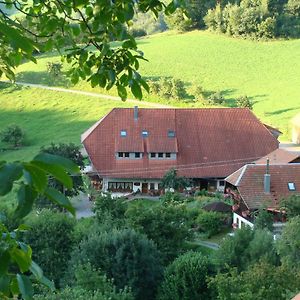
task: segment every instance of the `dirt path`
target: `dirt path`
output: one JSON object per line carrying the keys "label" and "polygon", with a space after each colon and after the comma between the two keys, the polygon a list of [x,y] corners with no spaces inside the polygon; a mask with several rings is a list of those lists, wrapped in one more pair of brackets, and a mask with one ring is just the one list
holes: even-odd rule
{"label": "dirt path", "polygon": [[[19,82],[15,82],[15,84],[23,86],[31,87],[40,89],[49,90],[66,93],[68,93],[80,95],[84,95],[86,96],[99,98],[111,100],[120,102],[121,101],[122,101],[119,97],[113,96],[108,95],[104,94],[89,92],[79,90],[65,89],[67,88],[52,87],[44,85],[29,83]],[[136,100],[132,99],[127,99],[126,102],[138,105],[144,104],[150,107],[159,108],[172,108],[172,106],[157,103],[153,103],[149,102]],[[3,80],[5,81],[0,81],[6,83],[11,83],[9,81]]]}

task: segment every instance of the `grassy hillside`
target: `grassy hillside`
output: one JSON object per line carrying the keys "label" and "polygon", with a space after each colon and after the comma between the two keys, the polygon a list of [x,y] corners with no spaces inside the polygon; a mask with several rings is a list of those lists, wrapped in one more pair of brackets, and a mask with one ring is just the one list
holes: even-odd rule
{"label": "grassy hillside", "polygon": [[[184,80],[188,86],[194,82],[201,84],[207,92],[222,91],[227,101],[227,105],[235,105],[234,98],[245,94],[255,101],[254,111],[263,121],[280,128],[284,133],[282,140],[288,140],[290,136],[289,120],[300,111],[300,40],[286,41],[258,42],[236,39],[205,32],[195,32],[183,34],[162,34],[143,39],[139,41],[140,48],[150,61],[141,63],[141,73],[148,78],[158,78],[162,76],[174,77]],[[18,80],[48,84],[49,80],[46,70],[46,63],[51,60],[58,61],[56,54],[40,57],[38,65],[27,63],[23,64],[18,70]],[[102,91],[99,89],[92,89],[87,82],[81,82],[73,88],[85,90]],[[146,100],[157,101],[164,101],[147,95]],[[182,104],[179,106],[202,106],[197,102],[196,104]],[[66,86],[68,82],[64,81],[56,85]]]}
{"label": "grassy hillside", "polygon": [[[56,143],[60,142],[80,144],[80,135],[94,123],[114,107],[133,107],[129,103],[119,102],[102,99],[50,91],[28,88],[16,88],[1,84],[0,89],[0,130],[8,125],[13,123],[17,124],[23,128],[26,134],[25,146],[17,150],[0,151],[0,160],[28,160],[38,153],[41,146],[47,146],[52,142]],[[7,145],[0,144],[0,148],[7,148]]]}

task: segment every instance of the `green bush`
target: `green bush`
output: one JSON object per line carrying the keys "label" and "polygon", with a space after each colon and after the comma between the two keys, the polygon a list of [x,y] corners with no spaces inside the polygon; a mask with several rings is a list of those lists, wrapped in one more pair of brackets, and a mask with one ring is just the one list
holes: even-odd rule
{"label": "green bush", "polygon": [[178,79],[172,79],[163,77],[158,81],[149,81],[149,84],[150,92],[163,98],[169,99],[172,98],[176,100],[184,99],[187,95],[185,85],[183,81]]}
{"label": "green bush", "polygon": [[25,234],[25,241],[30,244],[33,250],[33,258],[42,268],[46,276],[52,280],[58,285],[66,270],[68,262],[70,258],[72,248],[74,244],[73,235],[75,220],[64,214],[46,210],[44,210],[39,215],[30,217],[27,222],[31,229]]}
{"label": "green bush", "polygon": [[224,223],[224,215],[220,213],[208,211],[203,210],[199,215],[196,220],[196,223],[199,227],[200,231],[204,232],[205,233],[210,237],[220,232]]}
{"label": "green bush", "polygon": [[117,289],[122,289],[127,286],[132,288],[132,292],[136,299],[153,299],[156,292],[157,285],[161,278],[162,274],[162,269],[160,261],[160,255],[153,242],[148,240],[145,236],[138,233],[130,229],[112,230],[92,233],[77,246],[72,253],[69,265],[69,270],[66,279],[67,283],[72,283],[75,279],[76,266],[88,263],[95,269],[99,269],[107,274],[109,279],[114,279],[114,283]]}
{"label": "green bush", "polygon": [[16,148],[22,146],[22,144],[24,140],[25,134],[23,130],[22,130],[20,126],[13,124],[14,125],[10,125],[1,131],[0,136],[2,142],[5,142],[10,144],[14,147]]}
{"label": "green bush", "polygon": [[167,267],[161,287],[159,291],[158,300],[189,300],[208,299],[212,299],[210,290],[207,284],[207,278],[214,273],[214,268],[210,260],[201,253],[197,252],[189,252],[179,257]]}
{"label": "green bush", "polygon": [[103,219],[104,215],[110,215],[115,221],[124,219],[124,215],[126,211],[127,207],[126,199],[121,197],[117,198],[113,198],[110,193],[101,193],[103,194],[97,196],[95,201],[94,203],[93,212],[95,213],[96,217],[100,223]]}
{"label": "green bush", "polygon": [[253,103],[249,97],[245,96],[241,96],[237,98],[236,102],[238,107],[245,108],[249,108],[251,111],[253,108]]}
{"label": "green bush", "polygon": [[223,104],[225,100],[221,92],[216,92],[212,94],[208,97],[209,103],[214,104]]}
{"label": "green bush", "polygon": [[185,206],[183,205],[171,205],[159,205],[146,209],[143,205],[131,206],[126,213],[127,218],[130,226],[139,231],[147,235],[149,239],[153,240],[162,254],[163,262],[169,262],[182,253],[182,246],[191,236],[190,224]]}

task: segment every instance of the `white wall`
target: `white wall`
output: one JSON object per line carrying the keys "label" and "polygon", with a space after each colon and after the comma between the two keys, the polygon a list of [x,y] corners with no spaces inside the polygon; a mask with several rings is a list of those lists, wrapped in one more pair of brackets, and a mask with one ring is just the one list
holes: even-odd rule
{"label": "white wall", "polygon": [[238,228],[241,229],[243,225],[249,226],[249,227],[253,228],[254,226],[254,224],[244,218],[236,213],[233,213],[233,223],[238,224]]}

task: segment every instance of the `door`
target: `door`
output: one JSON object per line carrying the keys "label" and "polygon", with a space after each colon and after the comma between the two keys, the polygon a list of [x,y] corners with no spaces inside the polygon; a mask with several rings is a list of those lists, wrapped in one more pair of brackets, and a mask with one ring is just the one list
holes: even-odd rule
{"label": "door", "polygon": [[142,183],[142,192],[143,194],[147,194],[148,192],[148,183]]}

